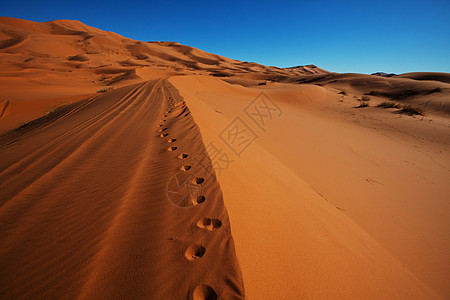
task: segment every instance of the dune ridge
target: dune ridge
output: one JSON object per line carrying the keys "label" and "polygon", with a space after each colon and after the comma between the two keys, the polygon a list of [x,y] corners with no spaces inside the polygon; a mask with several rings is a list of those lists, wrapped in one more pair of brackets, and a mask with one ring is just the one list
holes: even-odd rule
{"label": "dune ridge", "polygon": [[[264,82],[266,80],[295,77],[299,74],[310,74],[313,69],[315,74],[329,73],[314,66],[308,66],[304,68],[286,69],[265,66],[255,63],[238,61],[173,42],[143,42],[126,38],[118,34],[97,29],[74,20],[59,20],[41,23],[5,17],[0,18],[0,101],[9,100],[12,108],[10,113],[5,116],[0,125],[0,133],[16,128],[19,123],[25,123],[41,116],[48,107],[61,103],[65,98],[82,94],[86,95],[94,93],[105,86],[120,87],[147,80],[182,74],[201,74],[234,78],[249,77],[252,84]],[[30,106],[29,98],[34,98],[33,109],[24,110],[24,105]],[[36,95],[39,95],[39,101],[35,101]]]}
{"label": "dune ridge", "polygon": [[[286,68],[267,66],[251,62],[244,62],[228,58],[174,42],[146,42],[133,40],[112,32],[103,31],[74,20],[58,20],[41,23],[0,16],[0,101],[9,100],[11,108],[10,112],[4,116],[0,126],[0,132],[5,132],[41,116],[48,107],[59,103],[65,98],[83,94],[93,94],[106,86],[113,88],[162,77],[178,75],[205,75],[217,77],[232,83],[246,86],[269,85],[277,82],[298,83],[312,83],[318,85],[326,85],[357,94],[364,94],[391,99],[411,105],[416,105],[428,112],[449,114],[448,96],[450,92],[447,73],[428,73],[420,72],[396,75],[389,78],[357,74],[341,74],[330,72],[313,65],[309,65]],[[29,100],[39,94],[39,101],[33,100],[33,109],[26,110],[23,106],[31,106]]]}
{"label": "dune ridge", "polygon": [[5,113],[6,109],[8,108],[9,102],[7,99],[6,101],[0,102],[0,118],[2,118]]}

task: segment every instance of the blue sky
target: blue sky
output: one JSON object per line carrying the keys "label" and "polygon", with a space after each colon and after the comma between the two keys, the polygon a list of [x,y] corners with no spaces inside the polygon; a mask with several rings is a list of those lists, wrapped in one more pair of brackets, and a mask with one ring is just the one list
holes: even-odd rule
{"label": "blue sky", "polygon": [[58,19],[75,19],[104,30],[113,31],[130,38],[146,41],[160,40],[177,42],[231,58],[282,67],[310,64],[315,64],[330,71],[341,72],[374,73],[378,71],[398,73],[421,71],[450,72],[450,0],[368,1],[324,1],[233,1],[130,1],[126,2],[76,1],[38,1],[20,0],[10,1],[0,0],[0,15],[36,21],[46,21]]}

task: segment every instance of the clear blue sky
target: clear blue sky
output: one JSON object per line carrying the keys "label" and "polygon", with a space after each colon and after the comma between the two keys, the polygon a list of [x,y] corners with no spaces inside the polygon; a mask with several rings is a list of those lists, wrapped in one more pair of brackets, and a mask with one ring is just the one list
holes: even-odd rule
{"label": "clear blue sky", "polygon": [[38,21],[46,21],[58,19],[75,19],[104,30],[113,31],[130,38],[146,41],[160,40],[177,42],[199,48],[203,50],[236,59],[283,67],[308,64],[315,64],[330,71],[368,73],[379,71],[398,73],[422,71],[450,72],[450,0],[366,1],[327,0],[289,1],[237,1],[233,0],[223,1],[119,1],[61,1],[0,0],[0,15]]}

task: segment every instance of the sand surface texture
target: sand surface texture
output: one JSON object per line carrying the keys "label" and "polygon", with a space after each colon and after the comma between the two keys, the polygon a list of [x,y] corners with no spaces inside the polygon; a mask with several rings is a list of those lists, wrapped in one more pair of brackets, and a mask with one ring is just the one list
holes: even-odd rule
{"label": "sand surface texture", "polygon": [[[450,75],[445,73],[411,73],[392,76],[332,73],[312,65],[284,69],[238,61],[172,42],[140,42],[74,21],[62,20],[43,23],[0,17],[0,299],[421,299],[450,299],[450,180]],[[423,115],[408,115],[410,105]]]}

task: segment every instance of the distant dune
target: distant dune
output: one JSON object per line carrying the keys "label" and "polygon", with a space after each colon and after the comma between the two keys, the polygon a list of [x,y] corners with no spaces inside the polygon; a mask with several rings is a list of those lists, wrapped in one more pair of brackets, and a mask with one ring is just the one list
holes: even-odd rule
{"label": "distant dune", "polygon": [[388,77],[348,73],[340,74],[333,73],[313,76],[301,76],[289,82],[314,84],[322,86],[332,87],[346,93],[379,97],[385,100],[399,102],[408,105],[412,105],[420,108],[427,112],[431,112],[447,116],[450,114],[450,83],[445,82],[450,74],[442,73],[410,73]]}
{"label": "distant dune", "polygon": [[407,73],[395,76],[401,78],[407,78],[416,80],[435,81],[439,81],[445,83],[450,84],[450,74],[448,73],[427,72],[417,72],[413,73]]}
{"label": "distant dune", "polygon": [[70,20],[61,20],[42,23],[0,17],[0,299],[422,299],[448,299],[450,295],[450,222],[447,214],[450,210],[450,73],[411,73],[389,76],[332,73],[313,65],[281,68],[234,60],[173,42],[141,42]]}
{"label": "distant dune", "polygon": [[[243,62],[208,53],[192,47],[181,45],[175,42],[142,42],[126,38],[112,32],[107,32],[85,25],[78,21],[62,20],[40,23],[5,17],[0,17],[0,63],[2,67],[0,71],[0,99],[11,99],[12,112],[21,111],[20,115],[6,117],[0,127],[0,132],[17,126],[18,122],[29,121],[37,117],[50,107],[63,103],[69,102],[65,97],[74,95],[95,93],[101,86],[122,86],[140,81],[179,74],[194,74],[211,75],[220,77],[245,78],[256,84],[269,80],[280,80],[294,77],[300,74],[323,74],[328,72],[314,66],[299,67],[286,69],[265,66],[255,63]],[[26,112],[23,107],[31,95],[39,97],[41,101],[33,101],[34,108]]]}

